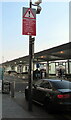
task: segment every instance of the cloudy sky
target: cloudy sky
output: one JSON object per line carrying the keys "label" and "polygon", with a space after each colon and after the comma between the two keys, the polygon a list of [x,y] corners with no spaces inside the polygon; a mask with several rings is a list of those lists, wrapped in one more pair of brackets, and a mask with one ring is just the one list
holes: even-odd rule
{"label": "cloudy sky", "polygon": [[[0,64],[3,60],[3,62],[15,59],[29,54],[29,36],[25,35],[22,35],[22,7],[29,7],[29,0],[0,0],[0,17],[1,15],[0,24],[0,41],[1,39],[0,44]],[[35,52],[41,51],[45,49],[49,49],[49,48],[53,47],[69,42],[69,4],[68,0],[41,0],[43,1],[41,5],[42,9],[41,13],[38,15],[36,15],[36,29],[35,46]],[[34,0],[33,0],[31,1],[36,1]]]}

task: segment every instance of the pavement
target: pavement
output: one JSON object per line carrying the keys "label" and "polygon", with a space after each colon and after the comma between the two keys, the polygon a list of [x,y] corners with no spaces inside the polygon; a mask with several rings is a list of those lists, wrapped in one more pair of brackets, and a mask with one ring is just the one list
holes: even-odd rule
{"label": "pavement", "polygon": [[2,118],[32,118],[33,116],[29,114],[29,112],[25,110],[15,102],[15,98],[11,98],[9,95],[5,94],[3,95],[2,96]]}
{"label": "pavement", "polygon": [[49,117],[42,108],[41,110],[41,107],[37,108],[36,106],[35,108],[35,104],[32,109],[34,110],[30,111],[32,112],[28,111],[28,103],[24,98],[24,93],[20,93],[22,92],[18,93],[18,91],[16,94],[15,92],[15,97],[13,98],[8,94],[3,94],[2,97],[2,118],[29,118],[27,119],[32,118],[36,118],[36,120],[40,118],[48,118],[48,120],[53,120],[53,116],[49,115]]}
{"label": "pavement", "polygon": [[13,98],[9,95],[11,94],[2,94],[2,120],[7,120],[8,118],[8,120],[12,119],[10,120],[15,119],[19,119],[34,120],[69,120],[67,119],[60,114],[62,113],[56,114],[49,114],[41,107],[43,106],[38,106],[37,104],[33,104],[32,111],[28,111],[28,103],[25,99],[24,97],[24,93],[20,92],[15,92],[15,97]]}
{"label": "pavement", "polygon": [[2,94],[0,94],[0,120],[2,117]]}

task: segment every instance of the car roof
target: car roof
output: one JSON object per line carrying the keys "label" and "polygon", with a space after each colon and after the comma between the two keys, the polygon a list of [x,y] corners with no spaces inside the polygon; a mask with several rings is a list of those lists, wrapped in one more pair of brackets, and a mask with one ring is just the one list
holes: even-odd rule
{"label": "car roof", "polygon": [[58,81],[67,82],[71,82],[66,80],[65,80],[53,79],[40,79],[43,80],[51,82],[60,82]]}

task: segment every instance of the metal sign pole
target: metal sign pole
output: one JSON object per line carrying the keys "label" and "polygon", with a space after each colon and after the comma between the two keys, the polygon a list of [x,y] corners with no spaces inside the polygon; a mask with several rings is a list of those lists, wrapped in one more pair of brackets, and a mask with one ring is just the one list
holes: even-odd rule
{"label": "metal sign pole", "polygon": [[28,95],[29,99],[28,104],[28,110],[31,111],[32,111],[32,89],[33,75],[33,67],[34,53],[34,38],[32,38],[32,36],[36,36],[36,9],[31,9],[32,7],[32,0],[28,0],[30,1],[29,4],[29,8],[23,8],[23,22],[22,26],[23,24],[22,29],[22,34],[25,35],[29,35],[29,66],[28,81],[28,85],[29,89],[28,87],[29,91],[28,89],[29,94]]}
{"label": "metal sign pole", "polygon": [[[32,37],[33,36],[29,35],[29,96],[28,109],[30,111],[32,111]],[[30,0],[30,8],[32,8],[32,1]],[[29,12],[29,16],[30,18],[30,14]]]}

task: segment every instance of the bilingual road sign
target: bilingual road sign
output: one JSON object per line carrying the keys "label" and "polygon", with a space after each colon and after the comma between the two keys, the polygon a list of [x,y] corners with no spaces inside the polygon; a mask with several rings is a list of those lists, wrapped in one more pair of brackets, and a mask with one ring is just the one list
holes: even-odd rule
{"label": "bilingual road sign", "polygon": [[29,35],[36,36],[36,9],[26,8],[23,7],[23,12],[22,25],[22,34],[25,35]]}

